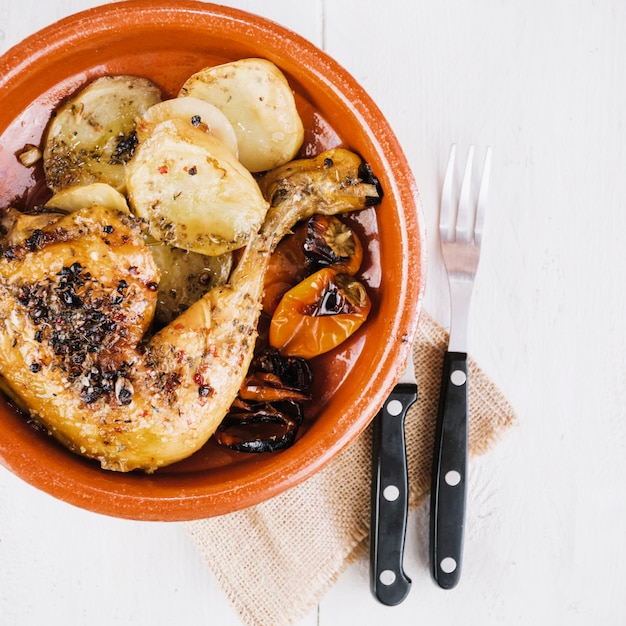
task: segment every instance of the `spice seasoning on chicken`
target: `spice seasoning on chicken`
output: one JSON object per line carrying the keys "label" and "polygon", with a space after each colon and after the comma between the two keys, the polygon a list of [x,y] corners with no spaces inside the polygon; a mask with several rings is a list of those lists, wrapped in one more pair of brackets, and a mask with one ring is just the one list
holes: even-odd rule
{"label": "spice seasoning on chicken", "polygon": [[[131,384],[123,381],[130,368],[129,364],[119,363],[112,356],[118,342],[126,336],[126,320],[120,306],[128,290],[128,283],[122,278],[114,291],[107,290],[87,272],[78,261],[65,266],[53,276],[36,283],[21,283],[15,287],[15,300],[36,327],[35,341],[50,345],[55,358],[49,365],[61,368],[67,375],[68,381],[79,384],[81,399],[89,404],[114,391],[120,404],[128,404],[132,397]],[[34,369],[30,368],[33,373],[41,371],[41,363]]]}

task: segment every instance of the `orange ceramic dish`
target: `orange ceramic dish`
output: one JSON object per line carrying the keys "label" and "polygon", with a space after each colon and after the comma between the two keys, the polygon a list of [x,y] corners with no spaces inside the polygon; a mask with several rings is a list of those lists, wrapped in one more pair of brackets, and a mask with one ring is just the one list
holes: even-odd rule
{"label": "orange ceramic dish", "polygon": [[133,74],[151,78],[169,95],[175,95],[186,78],[203,67],[247,57],[265,57],[283,70],[296,94],[296,101],[306,129],[305,142],[310,152],[342,144],[362,155],[379,179],[386,195],[377,209],[368,209],[355,219],[365,241],[366,260],[361,272],[374,297],[369,319],[352,339],[314,363],[316,398],[296,444],[282,452],[256,455],[226,451],[210,441],[202,450],[186,460],[148,475],[134,472],[126,474],[105,471],[97,464],[71,453],[47,435],[29,425],[24,417],[0,398],[0,462],[31,485],[79,507],[117,517],[145,520],[186,520],[219,515],[253,505],[291,488],[318,470],[362,432],[374,416],[403,370],[417,327],[425,277],[424,235],[417,189],[410,168],[392,131],[373,101],[344,69],[306,40],[272,22],[241,11],[194,1],[171,3],[148,0],[131,0],[92,9],[69,17],[32,36],[0,57],[0,208],[15,202],[32,202],[42,188],[30,170],[21,166],[14,155],[28,143],[38,145],[49,116],[61,101],[91,79],[104,74]]}

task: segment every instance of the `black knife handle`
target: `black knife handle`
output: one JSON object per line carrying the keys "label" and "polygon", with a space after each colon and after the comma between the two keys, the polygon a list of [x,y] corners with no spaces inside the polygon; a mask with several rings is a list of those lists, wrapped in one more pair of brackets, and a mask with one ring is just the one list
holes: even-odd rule
{"label": "black knife handle", "polygon": [[417,384],[397,384],[374,419],[373,464],[370,539],[370,577],[372,591],[379,601],[390,606],[397,605],[405,599],[411,586],[411,580],[403,572],[403,559],[408,507],[408,482],[404,424],[407,411],[417,398]]}
{"label": "black knife handle", "polygon": [[462,557],[467,481],[468,429],[467,354],[459,352],[445,352],[434,449],[431,492],[430,529],[430,557],[432,574],[437,584],[444,589],[450,589],[456,586],[460,578]]}

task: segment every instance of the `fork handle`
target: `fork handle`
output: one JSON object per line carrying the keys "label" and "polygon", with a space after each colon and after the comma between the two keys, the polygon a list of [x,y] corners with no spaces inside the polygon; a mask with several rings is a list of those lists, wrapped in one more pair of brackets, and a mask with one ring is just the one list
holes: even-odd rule
{"label": "fork handle", "polygon": [[460,578],[465,517],[468,440],[467,354],[462,352],[446,352],[444,356],[432,472],[430,522],[430,558],[432,575],[437,584],[444,589],[450,589],[456,586]]}
{"label": "fork handle", "polygon": [[417,385],[410,383],[396,385],[374,420],[370,540],[370,576],[372,592],[381,603],[391,606],[401,603],[409,593],[411,581],[403,572],[403,559],[408,507],[408,478],[404,426],[406,413],[417,398]]}

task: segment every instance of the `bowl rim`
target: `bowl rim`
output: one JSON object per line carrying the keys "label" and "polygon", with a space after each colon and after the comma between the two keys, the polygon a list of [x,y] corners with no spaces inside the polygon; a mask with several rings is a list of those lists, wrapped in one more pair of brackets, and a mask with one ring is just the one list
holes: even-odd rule
{"label": "bowl rim", "polygon": [[[371,130],[367,139],[388,166],[402,173],[401,179],[390,175],[386,192],[397,198],[397,209],[404,226],[402,245],[417,244],[418,249],[402,256],[397,269],[405,279],[396,297],[400,306],[388,329],[394,340],[386,343],[380,362],[374,366],[372,379],[376,379],[376,387],[346,416],[340,416],[334,429],[318,439],[318,447],[303,446],[282,451],[279,462],[267,463],[266,471],[257,471],[243,483],[228,485],[228,496],[224,490],[185,485],[184,476],[171,475],[165,491],[152,475],[142,476],[142,489],[132,490],[115,474],[85,465],[90,482],[79,481],[63,470],[68,451],[62,450],[48,458],[46,466],[35,463],[28,449],[23,448],[19,431],[8,429],[0,441],[0,463],[31,485],[73,505],[110,516],[142,520],[181,521],[221,515],[256,504],[294,487],[325,466],[343,449],[364,431],[403,372],[406,360],[411,357],[424,294],[426,277],[426,242],[421,202],[413,174],[395,134],[373,100],[349,73],[326,53],[300,35],[266,18],[241,10],[195,0],[184,0],[173,3],[156,0],[123,0],[80,11],[43,28],[8,50],[0,59],[0,95],[22,85],[41,62],[94,35],[104,36],[112,20],[141,14],[143,24],[161,24],[176,17],[180,22],[213,20],[221,25],[244,28],[246,39],[258,38],[261,42],[272,40],[274,47],[289,45],[292,56],[305,60],[303,72],[349,109],[360,126]],[[363,414],[357,420],[353,417],[358,410]],[[413,276],[417,284],[409,284]]]}

